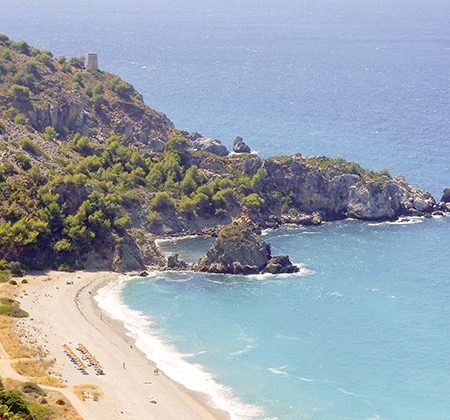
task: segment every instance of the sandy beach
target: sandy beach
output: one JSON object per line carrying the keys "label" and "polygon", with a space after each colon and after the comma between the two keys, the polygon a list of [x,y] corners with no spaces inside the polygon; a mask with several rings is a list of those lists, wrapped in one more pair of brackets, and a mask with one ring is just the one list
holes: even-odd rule
{"label": "sandy beach", "polygon": [[[124,327],[118,322],[110,318],[99,309],[93,298],[97,290],[109,282],[117,279],[118,273],[102,272],[78,272],[72,273],[51,272],[36,276],[27,276],[28,284],[20,290],[19,298],[22,308],[29,312],[29,317],[19,321],[17,328],[23,339],[30,345],[41,346],[47,354],[48,359],[56,359],[52,371],[61,376],[65,385],[64,394],[73,404],[85,419],[190,419],[218,419],[229,418],[227,413],[213,408],[206,403],[206,397],[188,390],[168,377],[161,371],[155,375],[155,365],[140,351],[134,345],[133,341],[126,336]],[[97,375],[93,367],[87,367],[87,376],[78,371],[64,352],[63,345],[68,345],[81,359],[81,353],[75,349],[81,342],[97,360],[104,371],[105,375]],[[86,398],[82,401],[79,396],[83,391]],[[9,368],[3,362],[4,371]]]}

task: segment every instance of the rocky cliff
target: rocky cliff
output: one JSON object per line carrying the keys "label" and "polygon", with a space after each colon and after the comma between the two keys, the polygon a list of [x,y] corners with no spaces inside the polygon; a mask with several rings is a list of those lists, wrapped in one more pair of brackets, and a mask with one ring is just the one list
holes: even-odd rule
{"label": "rocky cliff", "polygon": [[[218,140],[197,133],[178,130],[166,116],[148,107],[139,93],[128,83],[105,71],[87,71],[81,58],[53,57],[50,52],[38,50],[23,42],[15,42],[0,34],[0,260],[4,264],[16,261],[29,268],[79,269],[94,262],[119,270],[137,270],[146,265],[168,266],[168,262],[157,250],[153,241],[155,235],[177,235],[202,232],[217,234],[220,227],[243,215],[258,227],[275,227],[283,223],[313,224],[350,217],[366,220],[395,219],[403,215],[428,215],[449,210],[447,191],[438,205],[430,194],[414,187],[401,177],[393,178],[386,171],[376,172],[362,168],[355,163],[324,157],[305,157],[298,153],[293,156],[264,159],[248,153],[250,147],[240,138],[236,139],[233,154]],[[243,266],[253,266],[259,270],[268,262],[266,248],[255,236],[250,237],[257,245],[252,251],[241,249],[244,260],[235,259]],[[271,271],[285,265],[286,260],[282,258],[271,262]],[[225,260],[220,260],[226,269],[240,271]]]}

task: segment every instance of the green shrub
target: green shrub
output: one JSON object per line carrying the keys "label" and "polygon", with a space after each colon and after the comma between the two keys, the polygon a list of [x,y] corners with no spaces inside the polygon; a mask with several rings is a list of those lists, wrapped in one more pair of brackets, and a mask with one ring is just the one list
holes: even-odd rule
{"label": "green shrub", "polygon": [[162,219],[160,214],[154,211],[152,211],[147,217],[147,221],[151,230],[156,229],[160,227],[162,223]]}
{"label": "green shrub", "polygon": [[58,132],[51,126],[47,126],[45,129],[44,133],[42,135],[43,139],[47,141],[55,141],[58,137]]}
{"label": "green shrub", "polygon": [[28,62],[26,65],[26,69],[28,73],[32,74],[35,78],[39,78],[40,76],[38,64],[35,60]]}
{"label": "green shrub", "polygon": [[18,85],[19,84],[15,84],[10,87],[7,94],[17,99],[21,99],[21,100],[25,99],[29,99],[30,91],[29,87]]}
{"label": "green shrub", "polygon": [[71,73],[71,67],[70,63],[66,63],[68,62],[62,64],[62,71],[66,73]]}
{"label": "green shrub", "polygon": [[72,57],[70,60],[70,64],[75,67],[79,69],[83,69],[85,65],[85,58],[83,57]]}
{"label": "green shrub", "polygon": [[20,41],[18,42],[13,42],[12,44],[12,48],[28,56],[30,56],[32,51],[32,48],[24,41]]}
{"label": "green shrub", "polygon": [[[1,300],[0,301],[0,315],[3,315],[15,318],[25,318],[29,316],[28,312],[27,312],[19,307],[17,302],[13,301],[12,302],[8,302],[2,303],[3,299]],[[17,282],[11,279],[9,283],[13,285],[17,285]]]}
{"label": "green shrub", "polygon": [[24,138],[20,140],[20,141],[22,148],[25,151],[36,156],[38,156],[42,155],[42,150],[34,142],[27,138]]}
{"label": "green shrub", "polygon": [[163,211],[174,208],[174,202],[167,192],[158,192],[155,196],[152,201],[152,209],[158,211]]}
{"label": "green shrub", "polygon": [[113,80],[111,88],[113,92],[114,92],[120,96],[126,98],[130,96],[134,91],[134,89],[132,85],[117,78]]}
{"label": "green shrub", "polygon": [[11,261],[9,264],[9,269],[11,273],[14,277],[21,277],[25,275],[25,274],[22,267],[20,263],[16,261]]}
{"label": "green shrub", "polygon": [[20,113],[14,116],[13,121],[17,124],[21,125],[25,125],[29,122],[28,121],[25,115]]}
{"label": "green shrub", "polygon": [[385,176],[389,178],[393,178],[392,177],[389,171],[387,170],[389,169],[384,168],[379,171],[379,174]]}
{"label": "green shrub", "polygon": [[179,202],[177,207],[179,212],[188,218],[194,216],[195,212],[195,204],[193,200],[186,196],[183,196]]}
{"label": "green shrub", "polygon": [[4,46],[8,46],[12,43],[11,42],[9,38],[9,37],[4,34],[0,34],[0,45]]}
{"label": "green shrub", "polygon": [[27,284],[28,282],[28,280],[26,279],[22,279],[21,283],[23,284]]}
{"label": "green shrub", "polygon": [[43,52],[37,55],[37,59],[40,61],[50,69],[50,70],[55,71],[55,66],[54,61],[51,55],[51,53],[47,52]]}
{"label": "green shrub", "polygon": [[0,134],[4,134],[6,130],[5,125],[5,124],[0,121]]}
{"label": "green shrub", "polygon": [[58,271],[69,272],[73,272],[74,270],[74,268],[70,265],[66,263],[58,266]]}
{"label": "green shrub", "polygon": [[21,153],[17,153],[15,157],[18,164],[23,170],[28,170],[31,168],[31,164],[30,160],[26,155]]}
{"label": "green shrub", "polygon": [[247,195],[243,200],[243,204],[247,207],[253,209],[259,209],[262,204],[264,203],[264,199],[259,196],[258,194],[254,193]]}
{"label": "green shrub", "polygon": [[17,281],[12,279],[10,281],[9,279],[9,284],[17,286],[15,285],[18,285]]}
{"label": "green shrub", "polygon": [[[67,238],[63,238],[57,242],[56,243],[53,248],[56,252],[69,252],[73,250],[73,245]],[[59,271],[63,271],[65,270],[61,270]]]}
{"label": "green shrub", "polygon": [[72,148],[84,156],[87,156],[93,154],[94,150],[92,142],[90,141],[88,137],[77,134],[77,135],[74,136]]}
{"label": "green shrub", "polygon": [[4,283],[10,280],[11,276],[11,274],[9,270],[1,270],[0,273],[0,283]]}
{"label": "green shrub", "polygon": [[[20,85],[29,89],[34,89],[36,85],[36,80],[35,76],[31,73],[21,70],[17,72],[13,76],[12,80],[16,85]],[[29,93],[25,96],[21,99],[25,99],[28,98],[29,94]]]}
{"label": "green shrub", "polygon": [[81,73],[79,72],[77,72],[72,78],[73,83],[78,86],[81,87],[83,87],[83,77]]}
{"label": "green shrub", "polygon": [[22,392],[27,393],[33,393],[38,395],[43,396],[45,395],[45,391],[38,385],[32,382],[24,382],[22,385]]}
{"label": "green shrub", "polygon": [[3,117],[9,120],[13,120],[16,115],[17,115],[18,111],[13,107],[10,107],[2,113]]}
{"label": "green shrub", "polygon": [[131,218],[128,216],[123,216],[115,219],[114,219],[113,223],[115,227],[123,228],[127,228],[131,226]]}

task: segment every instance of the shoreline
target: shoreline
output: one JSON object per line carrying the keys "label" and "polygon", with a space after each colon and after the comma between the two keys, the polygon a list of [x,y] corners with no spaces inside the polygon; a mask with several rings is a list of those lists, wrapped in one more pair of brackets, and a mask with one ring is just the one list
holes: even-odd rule
{"label": "shoreline", "polygon": [[[112,318],[100,308],[94,298],[98,290],[110,283],[118,280],[120,274],[111,272],[82,272],[69,273],[51,272],[27,277],[28,284],[20,290],[19,299],[22,308],[31,315],[20,322],[27,331],[25,341],[30,347],[37,344],[48,349],[48,357],[56,361],[52,370],[61,373],[66,390],[73,393],[75,388],[88,384],[101,395],[97,400],[91,398],[94,391],[89,391],[87,399],[77,405],[81,415],[86,419],[108,419],[113,418],[136,419],[146,418],[151,419],[230,419],[229,414],[210,405],[207,396],[191,390],[170,378],[160,370],[158,376],[153,373],[157,365],[138,349],[123,323]],[[75,349],[81,342],[101,364],[106,375],[96,375],[92,369],[87,369],[89,375],[84,375],[75,368],[63,351],[63,345],[68,344],[77,355],[82,356]]]}

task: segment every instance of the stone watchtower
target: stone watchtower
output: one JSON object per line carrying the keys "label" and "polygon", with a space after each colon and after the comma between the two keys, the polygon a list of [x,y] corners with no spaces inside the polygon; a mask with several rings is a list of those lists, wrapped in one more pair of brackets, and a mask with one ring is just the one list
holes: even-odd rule
{"label": "stone watchtower", "polygon": [[90,71],[94,71],[98,70],[98,58],[97,53],[91,52],[89,52],[87,56],[87,63],[86,70]]}

